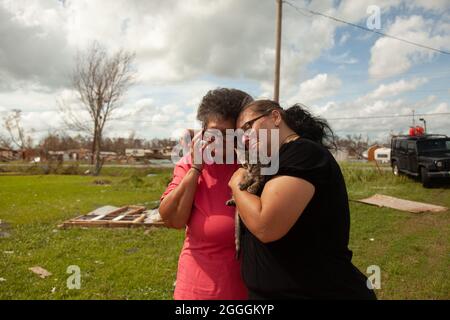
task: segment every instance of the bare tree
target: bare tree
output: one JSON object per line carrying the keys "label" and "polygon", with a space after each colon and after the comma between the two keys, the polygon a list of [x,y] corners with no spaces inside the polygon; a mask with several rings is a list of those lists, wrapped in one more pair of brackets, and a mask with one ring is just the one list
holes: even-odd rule
{"label": "bare tree", "polygon": [[11,139],[4,136],[5,135],[0,134],[0,148],[10,149],[12,148],[11,143]]}
{"label": "bare tree", "polygon": [[[104,47],[95,41],[86,52],[78,54],[75,68],[73,72],[73,85],[80,103],[76,108],[66,103],[59,104],[65,115],[65,121],[70,129],[75,130],[82,131],[92,136],[92,152],[93,156],[92,161],[94,165],[94,175],[98,175],[102,167],[102,161],[100,154],[102,143],[102,136],[105,125],[111,118],[113,111],[117,109],[121,104],[121,100],[132,83],[134,76],[134,72],[132,68],[132,64],[134,60],[134,54],[121,50],[113,54],[109,55]],[[82,117],[83,112],[88,114],[88,120]]]}
{"label": "bare tree", "polygon": [[367,137],[365,141],[361,134],[357,135],[353,135],[346,135],[346,138],[342,139],[343,138],[338,138],[336,142],[338,149],[345,150],[352,156],[356,156],[357,158],[362,159],[364,151],[369,147],[369,142]]}
{"label": "bare tree", "polygon": [[4,125],[6,129],[9,134],[9,139],[1,139],[1,143],[11,147],[13,144],[20,150],[22,150],[22,155],[25,156],[25,150],[32,148],[32,138],[28,135],[26,133],[22,125],[22,114],[21,110],[13,109],[4,119]]}

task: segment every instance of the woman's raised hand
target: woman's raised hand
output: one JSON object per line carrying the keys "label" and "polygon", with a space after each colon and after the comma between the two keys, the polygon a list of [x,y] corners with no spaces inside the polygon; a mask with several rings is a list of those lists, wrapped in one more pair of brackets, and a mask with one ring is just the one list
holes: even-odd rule
{"label": "woman's raised hand", "polygon": [[196,134],[195,134],[192,140],[190,148],[190,152],[191,156],[192,164],[193,167],[199,170],[202,170],[203,166],[203,154],[206,147],[214,141],[208,141],[202,140],[203,135],[204,133],[204,129]]}

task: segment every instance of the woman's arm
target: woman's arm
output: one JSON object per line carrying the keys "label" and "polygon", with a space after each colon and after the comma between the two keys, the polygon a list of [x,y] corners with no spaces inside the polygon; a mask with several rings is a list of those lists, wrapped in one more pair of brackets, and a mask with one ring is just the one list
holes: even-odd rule
{"label": "woman's arm", "polygon": [[178,186],[173,190],[162,200],[159,208],[159,212],[166,226],[173,228],[180,229],[185,227],[189,219],[192,207],[200,173],[197,169],[191,168],[187,172]]}
{"label": "woman's arm", "polygon": [[263,243],[273,242],[283,237],[290,230],[302,213],[314,195],[315,189],[313,185],[307,181],[299,178],[288,176],[278,176],[273,178],[267,182],[260,197],[239,189],[238,182],[241,181],[243,172],[239,169],[232,178],[229,185],[232,190],[234,199],[241,218],[248,229],[254,235]]}
{"label": "woman's arm", "polygon": [[[166,226],[173,228],[180,229],[184,228],[189,220],[198,183],[198,178],[203,167],[202,160],[203,151],[211,142],[211,141],[205,144],[201,139],[204,131],[199,131],[193,138],[190,149],[190,155],[192,162],[192,166],[181,179],[181,180],[172,191],[163,198],[160,204],[159,212]],[[176,176],[176,168],[173,175]]]}

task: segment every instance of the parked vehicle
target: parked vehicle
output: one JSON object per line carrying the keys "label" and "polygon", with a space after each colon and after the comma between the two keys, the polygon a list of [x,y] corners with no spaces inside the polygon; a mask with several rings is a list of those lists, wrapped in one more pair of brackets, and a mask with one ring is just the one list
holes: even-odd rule
{"label": "parked vehicle", "polygon": [[425,134],[416,136],[394,136],[391,140],[391,164],[394,175],[406,174],[412,176],[419,177],[424,187],[429,187],[433,179],[440,178],[450,179],[450,138],[444,135],[429,135]]}
{"label": "parked vehicle", "polygon": [[374,160],[384,164],[386,164],[390,163],[391,155],[391,149],[389,148],[377,148],[374,152]]}

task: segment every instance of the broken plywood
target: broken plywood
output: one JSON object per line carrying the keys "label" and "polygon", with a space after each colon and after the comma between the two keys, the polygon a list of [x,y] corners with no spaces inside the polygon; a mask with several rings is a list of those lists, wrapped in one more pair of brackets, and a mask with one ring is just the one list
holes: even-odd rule
{"label": "broken plywood", "polygon": [[386,207],[402,211],[405,211],[413,213],[428,212],[440,212],[447,211],[448,208],[441,206],[434,205],[425,203],[407,200],[379,194],[376,194],[371,197],[355,201],[359,202],[372,205],[380,207]]}
{"label": "broken plywood", "polygon": [[105,206],[97,209],[87,214],[66,221],[58,227],[64,228],[73,227],[101,227],[116,228],[114,227],[122,228],[139,227],[160,226],[164,225],[160,217],[158,212],[154,210],[146,211],[146,208],[142,206],[127,206],[121,207]]}
{"label": "broken plywood", "polygon": [[50,276],[53,274],[40,266],[36,266],[34,267],[29,268],[29,270],[36,274],[41,278],[45,278]]}

